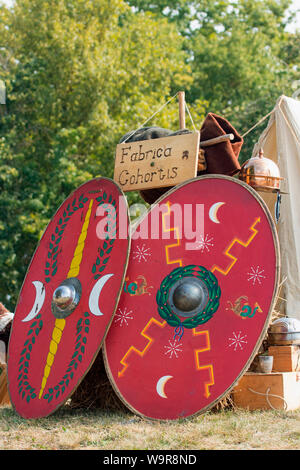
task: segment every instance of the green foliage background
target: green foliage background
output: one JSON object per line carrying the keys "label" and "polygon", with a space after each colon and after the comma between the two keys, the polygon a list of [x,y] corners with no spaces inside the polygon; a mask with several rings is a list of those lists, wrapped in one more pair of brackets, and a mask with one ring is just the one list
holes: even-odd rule
{"label": "green foliage background", "polygon": [[[199,129],[207,112],[214,112],[227,118],[242,134],[273,108],[280,94],[291,95],[294,83],[299,77],[300,34],[287,32],[286,28],[293,20],[288,14],[289,0],[111,0],[16,0],[10,9],[0,1],[0,79],[6,82],[8,103],[0,108],[0,301],[13,310],[32,255],[46,226],[61,203],[80,184],[99,175],[113,177],[114,149],[122,135],[139,126],[179,90],[185,90],[187,102],[195,124]],[[150,124],[178,130],[177,103],[174,99]],[[242,161],[250,157],[253,146],[261,131],[261,126],[247,136],[240,157]],[[128,193],[129,203],[139,200],[136,193]]]}

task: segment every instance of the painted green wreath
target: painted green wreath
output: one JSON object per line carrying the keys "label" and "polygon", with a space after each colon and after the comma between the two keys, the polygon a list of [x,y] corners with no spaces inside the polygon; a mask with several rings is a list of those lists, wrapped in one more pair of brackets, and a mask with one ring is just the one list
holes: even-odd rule
{"label": "painted green wreath", "polygon": [[[164,278],[157,293],[156,298],[159,315],[171,326],[175,328],[175,334],[174,338],[178,335],[180,340],[186,328],[191,329],[210,320],[218,308],[221,294],[221,290],[217,280],[213,273],[206,269],[205,267],[196,265],[191,265],[174,269],[169,275]],[[169,298],[170,291],[176,282],[185,277],[199,279],[206,287],[208,294],[208,300],[204,307],[199,310],[192,316],[184,320],[175,312],[170,303]]]}

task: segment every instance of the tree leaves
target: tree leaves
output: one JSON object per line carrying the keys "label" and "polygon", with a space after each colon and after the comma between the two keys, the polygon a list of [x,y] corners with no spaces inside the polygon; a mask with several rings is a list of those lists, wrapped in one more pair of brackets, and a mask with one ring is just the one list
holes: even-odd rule
{"label": "tree leaves", "polygon": [[[0,297],[13,311],[28,266],[44,229],[59,206],[75,188],[92,178],[100,175],[113,177],[115,147],[122,135],[142,124],[180,89],[186,90],[186,98],[197,129],[208,111],[223,115],[242,134],[272,109],[279,95],[293,93],[292,85],[299,74],[299,36],[285,31],[286,24],[292,20],[285,15],[290,0],[205,0],[201,2],[194,0],[95,0],[91,3],[80,0],[65,1],[15,0],[12,8],[0,7],[0,79],[6,83],[6,107],[0,106]],[[178,104],[175,99],[148,124],[178,130]],[[241,152],[241,160],[248,159],[261,128],[248,135]],[[128,201],[138,201],[138,193],[128,193]],[[193,124],[187,120],[187,127]]]}
{"label": "tree leaves", "polygon": [[[0,208],[1,212],[0,233],[0,298],[13,310],[29,263],[44,229],[59,206],[75,188],[92,178],[100,175],[112,177],[115,147],[122,135],[143,121],[168,98],[173,84],[183,83],[180,78],[186,69],[182,47],[182,39],[174,27],[165,20],[159,20],[148,14],[133,13],[124,0],[96,0],[88,3],[80,0],[63,1],[16,0],[12,9],[2,8],[0,14],[0,36],[3,40],[0,57],[0,78],[5,81],[7,89],[6,113],[0,108]],[[161,116],[163,125],[169,121],[168,115],[177,123],[177,111],[166,109]],[[83,200],[75,207],[80,208]]]}

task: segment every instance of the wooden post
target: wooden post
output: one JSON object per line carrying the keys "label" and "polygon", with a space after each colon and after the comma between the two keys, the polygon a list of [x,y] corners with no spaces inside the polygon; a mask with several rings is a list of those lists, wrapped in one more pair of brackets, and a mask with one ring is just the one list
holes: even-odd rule
{"label": "wooden post", "polygon": [[179,93],[178,91],[179,107],[179,123],[180,129],[185,129],[185,93],[184,91],[180,91]]}
{"label": "wooden post", "polygon": [[200,143],[200,147],[206,147],[218,144],[226,141],[229,140],[229,141],[234,140],[234,135],[232,134],[225,134],[205,141],[201,141]]}

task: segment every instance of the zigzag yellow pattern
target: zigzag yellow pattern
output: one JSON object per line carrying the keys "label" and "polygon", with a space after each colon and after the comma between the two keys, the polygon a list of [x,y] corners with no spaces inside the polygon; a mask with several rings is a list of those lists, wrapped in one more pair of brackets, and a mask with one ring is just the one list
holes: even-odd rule
{"label": "zigzag yellow pattern", "polygon": [[[154,339],[147,335],[146,331],[153,322],[162,328],[167,324],[166,320],[161,323],[152,317],[140,334],[148,340],[148,342],[143,350],[141,351],[134,346],[131,346],[123,357],[120,362],[123,366],[122,370],[118,372],[118,377],[122,377],[129,365],[127,362],[127,359],[131,352],[135,352],[137,354],[142,358],[150,347],[154,340]],[[164,233],[171,232],[175,232],[177,241],[176,242],[165,247],[166,260],[167,264],[179,264],[180,267],[182,267],[182,259],[171,260],[169,256],[169,249],[171,248],[180,246],[180,242],[179,231],[178,227],[167,228],[165,218],[170,215],[170,203],[168,200],[167,203],[168,211],[162,215],[162,224]]]}
{"label": "zigzag yellow pattern", "polygon": [[[60,319],[56,318],[54,328],[53,330],[48,353],[39,395],[39,400],[42,396],[47,383],[48,378],[50,374],[52,365],[65,327],[66,321],[65,319]],[[90,200],[89,207],[87,211],[80,235],[78,239],[74,253],[72,259],[67,278],[74,277],[78,275],[82,258],[85,241],[87,234],[91,213],[93,202],[93,200]]]}
{"label": "zigzag yellow pattern", "polygon": [[209,398],[210,394],[209,387],[215,384],[213,368],[213,365],[211,364],[203,366],[201,366],[197,367],[197,370],[207,370],[209,373],[209,377],[210,377],[208,381],[204,383],[205,390],[204,395],[207,398]]}
{"label": "zigzag yellow pattern", "polygon": [[154,339],[146,334],[147,329],[149,328],[151,324],[155,323],[157,325],[162,328],[166,325],[167,321],[160,322],[156,320],[156,319],[152,317],[144,328],[141,333],[141,337],[142,336],[148,340],[148,342],[142,351],[138,350],[136,347],[132,346],[130,347],[120,362],[123,366],[122,370],[118,372],[118,377],[122,377],[129,365],[126,361],[131,352],[135,352],[137,354],[141,357],[143,357],[146,352],[150,347],[154,341]]}
{"label": "zigzag yellow pattern", "polygon": [[176,236],[177,242],[166,246],[165,249],[166,257],[166,261],[168,265],[171,264],[179,264],[180,267],[182,267],[182,259],[170,260],[169,253],[169,249],[180,246],[181,242],[180,243],[179,231],[178,227],[167,228],[165,222],[165,217],[169,216],[170,214],[170,203],[168,200],[166,204],[168,208],[168,211],[162,215],[162,220],[163,230],[165,233],[170,232],[175,232]]}
{"label": "zigzag yellow pattern", "polygon": [[234,256],[229,252],[236,243],[244,247],[248,247],[256,235],[257,235],[258,231],[255,227],[261,220],[260,217],[257,217],[251,227],[250,226],[249,230],[252,231],[252,235],[250,236],[246,242],[244,242],[238,238],[235,237],[230,244],[226,249],[224,253],[227,256],[232,260],[230,264],[228,265],[226,269],[223,269],[216,265],[212,265],[211,272],[218,271],[222,274],[226,276],[230,271],[234,265],[238,260],[238,258]]}
{"label": "zigzag yellow pattern", "polygon": [[206,342],[206,346],[202,348],[194,350],[196,366],[197,371],[198,370],[208,370],[209,372],[210,380],[204,383],[205,391],[204,395],[207,399],[210,396],[209,387],[215,384],[214,377],[213,369],[213,365],[212,364],[201,366],[200,367],[199,354],[200,353],[211,350],[209,331],[208,330],[198,331],[197,332],[195,327],[192,331],[194,336],[197,335],[205,335]]}

